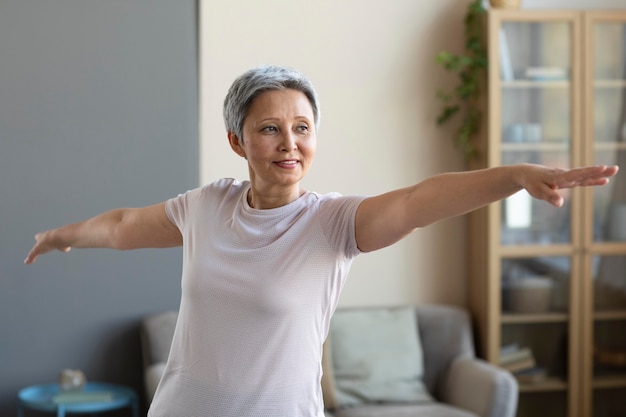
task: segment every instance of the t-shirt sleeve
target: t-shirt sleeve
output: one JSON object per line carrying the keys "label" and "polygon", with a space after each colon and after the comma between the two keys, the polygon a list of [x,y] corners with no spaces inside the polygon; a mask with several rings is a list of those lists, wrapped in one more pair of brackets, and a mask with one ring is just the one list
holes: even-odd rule
{"label": "t-shirt sleeve", "polygon": [[329,194],[324,197],[320,204],[320,223],[323,231],[331,246],[337,250],[343,252],[349,259],[361,253],[357,246],[355,230],[355,225],[356,213],[359,206],[366,197],[364,196],[342,196],[338,194]]}
{"label": "t-shirt sleeve", "polygon": [[185,231],[191,232],[195,222],[197,221],[196,215],[199,211],[206,212],[211,212],[215,209],[214,205],[216,201],[220,201],[230,192],[236,192],[236,187],[238,183],[233,179],[225,178],[188,191],[166,201],[165,207],[167,216],[179,229],[185,237]]}
{"label": "t-shirt sleeve", "polygon": [[200,188],[191,190],[177,196],[166,201],[165,207],[168,218],[182,231],[184,230],[191,212],[192,212],[201,192]]}

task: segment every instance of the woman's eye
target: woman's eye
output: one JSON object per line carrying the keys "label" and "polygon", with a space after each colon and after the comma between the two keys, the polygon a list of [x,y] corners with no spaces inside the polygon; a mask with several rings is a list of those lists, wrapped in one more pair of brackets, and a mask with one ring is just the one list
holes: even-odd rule
{"label": "woman's eye", "polygon": [[265,132],[276,132],[277,130],[278,129],[274,126],[267,126],[262,129]]}
{"label": "woman's eye", "polygon": [[308,131],[308,126],[306,125],[301,125],[297,127],[297,130],[301,132],[305,132]]}

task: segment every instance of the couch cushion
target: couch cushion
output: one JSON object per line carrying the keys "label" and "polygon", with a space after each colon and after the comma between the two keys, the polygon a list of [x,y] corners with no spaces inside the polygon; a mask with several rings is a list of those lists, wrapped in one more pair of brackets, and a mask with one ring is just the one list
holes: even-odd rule
{"label": "couch cushion", "polygon": [[333,412],[333,417],[478,417],[477,415],[445,404],[432,403],[430,404],[408,405],[367,405],[347,408]]}
{"label": "couch cushion", "polygon": [[427,391],[421,379],[423,371],[423,359],[414,309],[409,307],[389,309],[378,308],[358,309],[346,309],[336,311],[331,321],[329,337],[337,405],[341,407],[358,405],[373,402],[399,402],[412,403],[431,402],[432,398]]}

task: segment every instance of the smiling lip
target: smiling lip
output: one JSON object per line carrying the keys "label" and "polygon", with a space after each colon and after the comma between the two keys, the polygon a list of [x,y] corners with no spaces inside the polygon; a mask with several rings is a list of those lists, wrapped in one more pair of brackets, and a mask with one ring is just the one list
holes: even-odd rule
{"label": "smiling lip", "polygon": [[287,169],[292,169],[298,166],[299,162],[298,160],[281,160],[283,161],[279,161],[275,162],[276,165],[282,168]]}

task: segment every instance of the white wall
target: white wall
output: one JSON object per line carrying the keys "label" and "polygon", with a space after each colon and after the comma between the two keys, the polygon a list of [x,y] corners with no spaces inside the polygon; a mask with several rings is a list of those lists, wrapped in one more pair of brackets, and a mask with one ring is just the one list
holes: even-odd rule
{"label": "white wall", "polygon": [[[279,64],[299,68],[312,79],[320,95],[322,106],[322,118],[316,162],[304,185],[309,189],[321,192],[337,191],[346,194],[375,194],[414,183],[439,172],[461,170],[465,165],[450,143],[451,128],[441,129],[434,123],[439,106],[435,99],[437,89],[453,81],[433,60],[441,49],[460,51],[463,43],[462,20],[469,0],[446,0],[432,1],[394,0],[390,2],[354,0],[268,0],[204,1],[202,5],[200,26],[202,31],[201,129],[203,138],[201,149],[202,183],[226,176],[247,178],[246,164],[228,148],[221,113],[222,100],[232,80],[250,67],[262,64]],[[466,301],[465,219],[451,219],[417,232],[390,248],[357,258],[340,305],[389,305],[435,302],[464,305]],[[526,7],[619,7],[625,0],[586,1],[527,1]]]}

